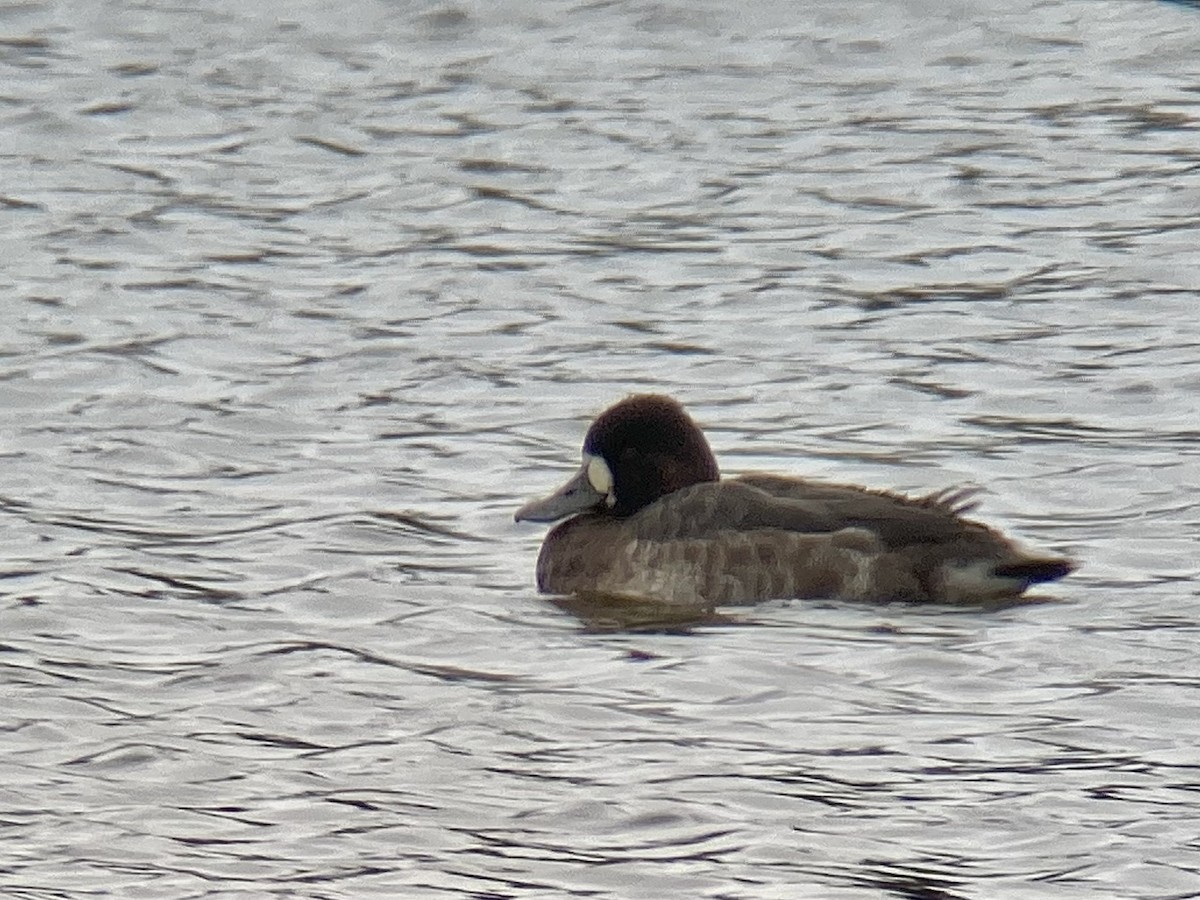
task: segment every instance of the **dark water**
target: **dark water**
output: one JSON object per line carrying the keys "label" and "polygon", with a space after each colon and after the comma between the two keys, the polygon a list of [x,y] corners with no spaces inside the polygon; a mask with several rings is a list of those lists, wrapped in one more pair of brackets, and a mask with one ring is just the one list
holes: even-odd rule
{"label": "dark water", "polygon": [[[1143,1],[877,2],[428,4],[12,4],[0,11],[0,281],[6,314],[0,333],[0,887],[6,897],[626,897],[1179,898],[1200,896],[1200,726],[1197,722],[1200,323],[1200,18],[1184,5]],[[568,472],[590,415],[634,388],[676,393],[705,425],[727,471],[760,467],[920,491],[969,481],[988,487],[981,517],[1084,564],[1041,603],[991,611],[786,602],[658,627],[537,597],[531,575],[542,530],[511,524],[512,509]]]}

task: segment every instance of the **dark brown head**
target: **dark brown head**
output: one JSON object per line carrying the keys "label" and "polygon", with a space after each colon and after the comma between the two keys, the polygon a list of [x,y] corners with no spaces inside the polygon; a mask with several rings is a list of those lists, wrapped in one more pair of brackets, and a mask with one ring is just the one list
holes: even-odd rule
{"label": "dark brown head", "polygon": [[626,517],[660,498],[689,485],[719,480],[718,464],[703,434],[677,401],[662,395],[632,395],[604,411],[591,425],[583,443],[583,463],[576,475],[554,494],[526,505],[516,512],[516,520],[553,521],[578,512],[595,510]]}

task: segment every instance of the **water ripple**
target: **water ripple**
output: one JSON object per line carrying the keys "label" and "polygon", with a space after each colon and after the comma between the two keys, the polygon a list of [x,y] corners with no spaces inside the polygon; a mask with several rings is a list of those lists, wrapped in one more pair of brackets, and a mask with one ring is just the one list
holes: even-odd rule
{"label": "water ripple", "polygon": [[[1107,4],[1099,17],[1053,0],[1025,0],[1003,11],[981,3],[636,4],[348,5],[125,7],[101,0],[66,17],[36,0],[0,10],[0,61],[7,70],[0,245],[9,326],[0,340],[0,607],[6,896],[468,896],[1179,897],[1195,895],[1197,509],[1195,186],[1195,3]],[[702,613],[535,595],[531,575],[542,531],[513,525],[512,510],[572,470],[590,416],[634,389],[677,393],[703,423],[726,470],[766,469],[924,492],[956,484],[981,486],[979,518],[1081,559],[1081,571],[1033,603],[974,609],[788,602]]]}

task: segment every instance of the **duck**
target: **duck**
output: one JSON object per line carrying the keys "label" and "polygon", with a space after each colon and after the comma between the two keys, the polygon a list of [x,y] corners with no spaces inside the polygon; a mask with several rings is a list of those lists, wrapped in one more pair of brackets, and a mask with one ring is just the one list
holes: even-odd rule
{"label": "duck", "polygon": [[768,473],[749,473],[723,479],[706,436],[676,399],[662,394],[632,394],[601,412],[583,438],[581,466],[560,488],[517,509],[516,522],[557,523],[542,542],[536,565],[537,588],[545,594],[617,597],[710,608],[779,599],[804,599],[959,604],[1014,600],[1034,585],[1063,578],[1077,567],[1065,556],[1029,551],[993,528],[965,516],[978,506],[978,488],[951,488],[922,496]]}

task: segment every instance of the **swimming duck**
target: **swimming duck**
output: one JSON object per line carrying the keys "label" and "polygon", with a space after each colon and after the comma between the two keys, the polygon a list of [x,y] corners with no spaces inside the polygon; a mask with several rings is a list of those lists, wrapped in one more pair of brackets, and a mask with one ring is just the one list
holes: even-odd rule
{"label": "swimming duck", "polygon": [[1068,558],[1028,552],[992,528],[962,517],[976,507],[973,489],[953,489],[915,497],[857,486],[761,473],[723,479],[705,436],[677,401],[661,394],[632,395],[599,414],[585,436],[580,470],[554,493],[520,507],[516,521],[561,522],[546,536],[537,561],[537,586],[542,593],[628,596],[670,603],[710,606],[789,598],[968,603],[1016,598],[1034,584],[1062,578],[1076,567]]}

